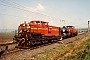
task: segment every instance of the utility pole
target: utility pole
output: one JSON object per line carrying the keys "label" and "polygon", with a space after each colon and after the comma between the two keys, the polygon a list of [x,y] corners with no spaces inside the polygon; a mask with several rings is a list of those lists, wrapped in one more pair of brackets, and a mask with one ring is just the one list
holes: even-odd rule
{"label": "utility pole", "polygon": [[88,34],[90,31],[89,20],[88,23]]}

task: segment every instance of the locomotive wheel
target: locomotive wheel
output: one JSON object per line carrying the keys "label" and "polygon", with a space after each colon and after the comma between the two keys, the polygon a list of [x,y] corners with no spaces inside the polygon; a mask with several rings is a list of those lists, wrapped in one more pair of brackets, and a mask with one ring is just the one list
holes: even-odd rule
{"label": "locomotive wheel", "polygon": [[23,45],[21,44],[26,41],[25,40],[23,37],[21,41],[19,41],[18,46]]}
{"label": "locomotive wheel", "polygon": [[48,40],[48,43],[51,43],[52,41],[53,40]]}
{"label": "locomotive wheel", "polygon": [[30,46],[31,43],[28,39],[27,44],[28,45]]}
{"label": "locomotive wheel", "polygon": [[44,44],[46,42],[43,40],[42,39],[41,44]]}
{"label": "locomotive wheel", "polygon": [[26,49],[30,48],[29,43],[31,42],[27,41],[26,43],[24,38],[19,42],[18,47],[21,48]]}

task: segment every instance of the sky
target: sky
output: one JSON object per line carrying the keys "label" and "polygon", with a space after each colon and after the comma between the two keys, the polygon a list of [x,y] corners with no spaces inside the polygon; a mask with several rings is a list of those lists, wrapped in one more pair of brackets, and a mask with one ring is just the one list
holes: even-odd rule
{"label": "sky", "polygon": [[17,29],[19,25],[20,24],[24,22],[25,20],[27,23],[33,20],[40,20],[44,21],[49,22],[49,25],[61,27],[63,26],[70,25],[75,26],[77,28],[87,28],[88,25],[87,24],[88,21],[90,21],[90,0],[0,0],[0,29]]}

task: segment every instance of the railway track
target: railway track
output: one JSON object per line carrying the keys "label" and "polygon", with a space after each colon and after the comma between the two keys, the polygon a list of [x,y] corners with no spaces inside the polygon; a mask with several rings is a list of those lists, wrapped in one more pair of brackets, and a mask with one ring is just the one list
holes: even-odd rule
{"label": "railway track", "polygon": [[[63,43],[64,42],[69,39],[70,39],[74,38],[74,37],[66,39],[65,39],[61,41],[50,43],[41,44],[35,45],[30,47],[30,49],[23,49],[15,48],[17,45],[17,43],[13,43],[3,44],[0,45],[0,49],[2,47],[5,49],[1,49],[5,52],[2,54],[2,56],[14,53],[18,52],[22,51],[20,52],[27,50],[31,50],[39,48],[45,46],[50,45],[56,43],[63,44]],[[64,43],[65,44],[67,44],[71,43],[77,39],[78,39],[78,36],[81,35],[86,34],[88,33],[81,33],[83,34],[79,34],[77,37],[76,35],[75,38],[75,40],[71,41],[73,40],[66,42],[68,43]],[[8,47],[8,48],[5,47],[9,46]]]}
{"label": "railway track", "polygon": [[9,45],[16,44],[16,42],[12,42],[12,43],[0,44],[0,46],[4,46]]}
{"label": "railway track", "polygon": [[3,56],[10,54],[14,53],[18,52],[16,53],[21,52],[27,50],[31,50],[35,49],[46,46],[56,43],[57,42],[52,42],[54,43],[48,43],[42,44],[31,46],[31,48],[27,49],[23,49],[15,48],[11,50],[5,50],[2,56]]}

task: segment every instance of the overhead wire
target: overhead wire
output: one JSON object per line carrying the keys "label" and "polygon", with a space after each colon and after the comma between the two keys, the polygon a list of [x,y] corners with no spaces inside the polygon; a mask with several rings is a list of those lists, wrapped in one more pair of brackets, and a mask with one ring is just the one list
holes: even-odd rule
{"label": "overhead wire", "polygon": [[9,16],[21,18],[29,19],[29,17],[23,17],[15,15],[5,14],[4,14],[0,12],[0,15],[4,15]]}
{"label": "overhead wire", "polygon": [[[74,17],[74,19],[77,19],[75,21],[77,20],[83,24],[86,25],[88,25],[80,20],[79,21],[79,17],[71,16],[69,18],[73,20],[72,22],[74,22],[73,18],[72,17]],[[55,10],[59,12],[60,12],[60,10],[59,10],[56,8],[54,8],[50,6],[47,6],[53,10]],[[64,12],[63,13],[68,16],[70,15]],[[38,2],[36,0],[33,1]],[[61,12],[62,12],[63,11],[61,11]]]}
{"label": "overhead wire", "polygon": [[[42,15],[45,17],[51,18],[55,18],[56,17],[52,17],[46,14],[41,13],[37,12],[33,12],[29,10],[25,7],[21,5],[11,1],[12,0],[3,0],[2,2],[6,3],[4,4],[0,4],[1,5],[14,8],[17,9],[18,9],[29,12],[37,14]],[[18,5],[18,6],[17,7],[17,5]],[[60,20],[60,19],[59,18],[59,20]]]}
{"label": "overhead wire", "polygon": [[28,10],[28,8],[19,4],[14,2],[10,0],[8,0],[8,1],[13,3],[17,6],[22,8],[24,10],[30,12],[41,15],[48,17],[50,17],[50,16],[42,13],[36,12],[35,12]]}
{"label": "overhead wire", "polygon": [[[33,11],[28,10],[28,8],[26,8],[26,7],[14,2],[10,0],[2,0],[3,3],[6,3],[4,4],[0,4],[1,5],[5,6],[10,7],[21,10],[32,13],[45,16],[49,18],[53,18],[59,20],[63,20],[61,19],[47,15],[43,13],[35,12],[31,12]],[[59,10],[55,9],[52,10],[57,10],[59,13]],[[84,22],[83,24],[85,24]]]}
{"label": "overhead wire", "polygon": [[[4,1],[4,3],[9,4],[9,5],[4,5],[3,3],[2,5],[4,5],[4,6],[8,6],[8,7],[16,8],[16,9],[24,10],[24,11],[32,12],[32,11],[28,11],[26,7],[20,5],[10,0],[7,1],[6,0],[3,0]],[[58,18],[52,17],[51,16],[42,13],[37,13],[37,12],[35,12],[36,14],[39,14],[50,18],[55,18],[55,19],[62,20]],[[14,4],[12,4],[10,2],[14,3]],[[26,9],[23,9],[23,8],[26,8]],[[14,4],[16,4],[14,5]],[[23,7],[23,8],[22,7]],[[34,13],[34,12],[33,13]]]}

